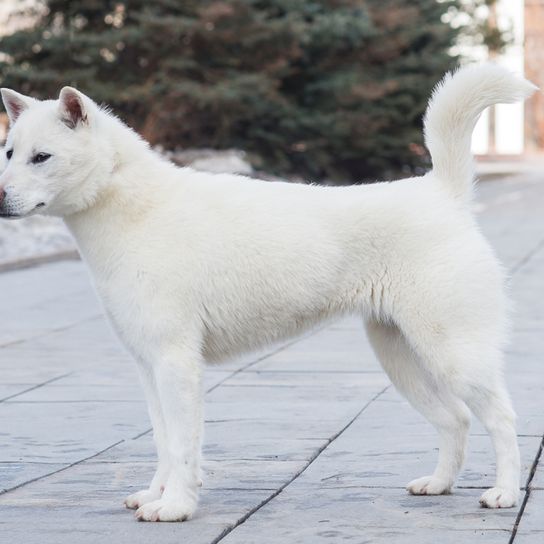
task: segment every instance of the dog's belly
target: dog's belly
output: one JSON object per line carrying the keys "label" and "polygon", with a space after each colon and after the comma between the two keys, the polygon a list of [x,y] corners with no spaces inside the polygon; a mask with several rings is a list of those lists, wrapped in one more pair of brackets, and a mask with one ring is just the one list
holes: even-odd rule
{"label": "dog's belly", "polygon": [[301,278],[298,285],[292,283],[281,290],[269,285],[266,291],[255,292],[245,300],[236,297],[234,293],[229,297],[224,295],[220,303],[206,305],[205,310],[202,343],[204,359],[209,362],[220,362],[246,352],[254,351],[275,343],[297,336],[319,324],[347,314],[356,314],[362,316],[384,316],[384,311],[387,300],[386,288],[381,283],[363,275],[357,276],[355,270],[353,275],[333,276],[324,281],[313,281],[307,276]]}
{"label": "dog's belly", "polygon": [[203,340],[203,356],[206,362],[213,363],[218,363],[245,353],[255,351],[265,347],[299,335],[315,326],[319,323],[332,318],[342,312],[340,306],[308,309],[291,313],[284,311],[280,315],[272,313],[268,315],[247,315],[242,319],[232,320],[227,324],[213,322],[206,324]]}

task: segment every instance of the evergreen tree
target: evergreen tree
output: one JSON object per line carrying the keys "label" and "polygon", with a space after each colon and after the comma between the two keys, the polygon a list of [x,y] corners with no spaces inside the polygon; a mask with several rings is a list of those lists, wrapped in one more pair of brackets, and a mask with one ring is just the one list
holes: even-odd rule
{"label": "evergreen tree", "polygon": [[49,0],[28,13],[36,23],[3,38],[0,48],[0,84],[40,97],[55,96],[61,86],[72,84],[98,101],[106,103],[150,141],[168,147],[244,148],[256,167],[279,174],[297,174],[313,180],[357,181],[417,171],[427,161],[422,146],[421,119],[432,87],[457,61],[447,53],[458,32],[440,20],[444,13],[459,2],[428,0],[194,0]]}

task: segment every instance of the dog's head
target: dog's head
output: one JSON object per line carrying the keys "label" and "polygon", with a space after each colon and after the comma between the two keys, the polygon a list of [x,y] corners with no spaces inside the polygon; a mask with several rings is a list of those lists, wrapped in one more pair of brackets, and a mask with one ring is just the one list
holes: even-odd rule
{"label": "dog's head", "polygon": [[58,100],[39,101],[8,89],[2,89],[2,97],[10,122],[10,128],[0,164],[0,217],[17,218],[37,213],[66,216],[86,208],[95,201],[114,168],[114,153],[108,141],[106,125],[109,115],[101,110],[94,102],[74,88],[65,87],[61,90]]}

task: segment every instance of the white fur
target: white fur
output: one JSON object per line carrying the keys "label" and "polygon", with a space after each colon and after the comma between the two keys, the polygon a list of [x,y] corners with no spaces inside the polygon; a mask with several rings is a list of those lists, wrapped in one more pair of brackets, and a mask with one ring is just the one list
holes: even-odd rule
{"label": "white fur", "polygon": [[[3,97],[13,122],[5,149],[14,151],[0,182],[6,194],[0,213],[21,216],[38,211],[62,216],[74,234],[111,322],[137,361],[148,402],[158,453],[158,469],[148,489],[127,497],[126,504],[142,520],[181,520],[191,518],[197,504],[202,426],[201,370],[204,362],[219,361],[299,333],[319,321],[352,312],[364,317],[374,349],[393,383],[440,432],[440,458],[434,474],[411,482],[407,488],[414,494],[448,493],[462,465],[471,411],[484,423],[494,442],[497,458],[497,486],[483,495],[482,504],[491,507],[513,507],[519,495],[519,457],[514,426],[514,415],[501,373],[501,347],[505,334],[505,303],[502,271],[491,248],[481,235],[466,203],[472,179],[469,137],[478,114],[489,104],[521,99],[531,93],[533,85],[497,67],[488,65],[463,69],[443,81],[436,89],[426,117],[426,134],[435,169],[424,177],[371,185],[338,188],[258,181],[231,175],[213,175],[175,167],[151,151],[140,138],[116,118],[73,89],[64,88],[58,101],[37,102],[5,90]],[[28,163],[35,152],[48,152],[52,157],[40,164]]]}

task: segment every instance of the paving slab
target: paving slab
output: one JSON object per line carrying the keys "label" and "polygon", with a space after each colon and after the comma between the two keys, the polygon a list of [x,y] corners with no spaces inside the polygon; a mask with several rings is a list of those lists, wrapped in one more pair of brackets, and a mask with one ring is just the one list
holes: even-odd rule
{"label": "paving slab", "polygon": [[534,475],[531,482],[531,488],[535,490],[544,491],[544,438],[542,444],[542,451],[540,452],[539,461],[535,466]]}
{"label": "paving slab", "polygon": [[530,495],[526,505],[514,539],[515,544],[539,544],[544,542],[544,490],[533,490]]}
{"label": "paving slab", "polygon": [[[438,440],[435,432],[420,415],[410,408],[407,402],[392,390],[388,391],[368,407],[340,437],[324,451],[317,462],[311,465],[305,473],[304,478],[313,483],[319,483],[323,487],[386,487],[402,489],[414,478],[431,474],[436,464],[438,452]],[[466,464],[458,479],[457,486],[484,489],[493,485],[495,466],[491,441],[487,435],[470,433]],[[533,465],[535,453],[541,441],[541,437],[524,437],[519,438],[522,455],[522,483],[526,482]]]}
{"label": "paving slab", "polygon": [[280,494],[222,540],[226,544],[265,544],[279,542],[288,542],[293,544],[350,542],[359,543],[387,542],[391,543],[424,542],[429,544],[439,542],[483,542],[487,543],[508,542],[510,530],[516,518],[516,512],[511,510],[489,511],[477,507],[479,490],[463,490],[451,496],[425,497],[412,497],[391,489],[352,488],[346,489],[321,489],[319,485],[303,484],[300,480]]}

